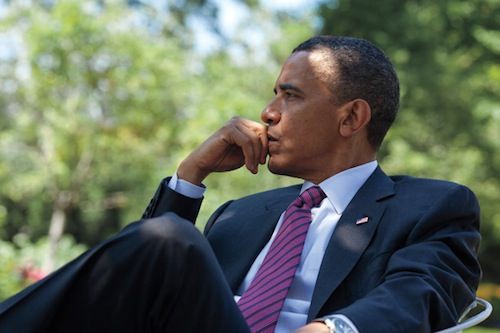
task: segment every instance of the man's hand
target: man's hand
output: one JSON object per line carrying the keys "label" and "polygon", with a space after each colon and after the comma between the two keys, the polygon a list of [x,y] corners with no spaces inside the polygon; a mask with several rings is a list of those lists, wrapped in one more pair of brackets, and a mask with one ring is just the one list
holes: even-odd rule
{"label": "man's hand", "polygon": [[319,322],[314,322],[301,327],[301,328],[295,331],[295,333],[330,333],[330,329],[323,323]]}
{"label": "man's hand", "polygon": [[180,165],[177,172],[179,178],[190,182],[194,184],[200,184],[210,173],[228,171],[236,169],[244,165],[254,174],[258,172],[258,164],[266,164],[266,158],[268,151],[268,147],[267,130],[266,126],[256,122],[238,117],[234,117],[220,129],[211,136],[187,157]]}

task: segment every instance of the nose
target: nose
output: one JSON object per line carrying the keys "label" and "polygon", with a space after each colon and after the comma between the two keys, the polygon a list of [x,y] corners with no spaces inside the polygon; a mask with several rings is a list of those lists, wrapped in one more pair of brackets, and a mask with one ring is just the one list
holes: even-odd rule
{"label": "nose", "polygon": [[281,114],[277,108],[275,104],[275,99],[272,100],[265,108],[262,112],[261,115],[261,120],[269,126],[274,125],[276,125],[280,120]]}

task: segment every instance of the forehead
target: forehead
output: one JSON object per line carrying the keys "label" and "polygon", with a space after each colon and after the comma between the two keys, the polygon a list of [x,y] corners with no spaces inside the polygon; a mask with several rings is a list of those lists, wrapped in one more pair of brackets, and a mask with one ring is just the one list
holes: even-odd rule
{"label": "forehead", "polygon": [[319,50],[307,51],[301,51],[291,54],[283,66],[280,74],[278,78],[278,83],[293,81],[317,81],[328,86],[336,76],[336,66],[334,58],[328,49],[317,49]]}

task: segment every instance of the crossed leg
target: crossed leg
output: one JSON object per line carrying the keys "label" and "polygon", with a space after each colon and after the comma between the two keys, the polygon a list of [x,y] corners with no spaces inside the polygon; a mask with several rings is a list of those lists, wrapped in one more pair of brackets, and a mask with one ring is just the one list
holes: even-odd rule
{"label": "crossed leg", "polygon": [[41,332],[215,332],[247,333],[249,330],[232,296],[231,291],[208,243],[192,223],[171,213],[156,218],[132,223],[117,234],[89,251],[36,284],[28,288],[0,305],[0,331],[26,333]]}

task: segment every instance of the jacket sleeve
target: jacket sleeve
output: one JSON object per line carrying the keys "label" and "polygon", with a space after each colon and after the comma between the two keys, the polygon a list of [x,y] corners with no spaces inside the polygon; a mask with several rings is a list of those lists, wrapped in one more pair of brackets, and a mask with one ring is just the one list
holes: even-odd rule
{"label": "jacket sleeve", "polygon": [[178,193],[169,188],[167,184],[171,177],[169,177],[162,180],[149,204],[141,217],[144,219],[157,217],[162,215],[167,212],[172,212],[194,223],[198,215],[202,203],[202,199],[193,199]]}
{"label": "jacket sleeve", "polygon": [[479,227],[479,207],[473,192],[462,186],[457,186],[435,202],[431,208],[421,216],[406,239],[405,245],[391,255],[386,266],[381,283],[364,297],[335,312],[346,316],[353,322],[360,332],[428,332],[446,328],[453,325],[468,305],[474,300],[481,273],[477,254],[480,240]]}

